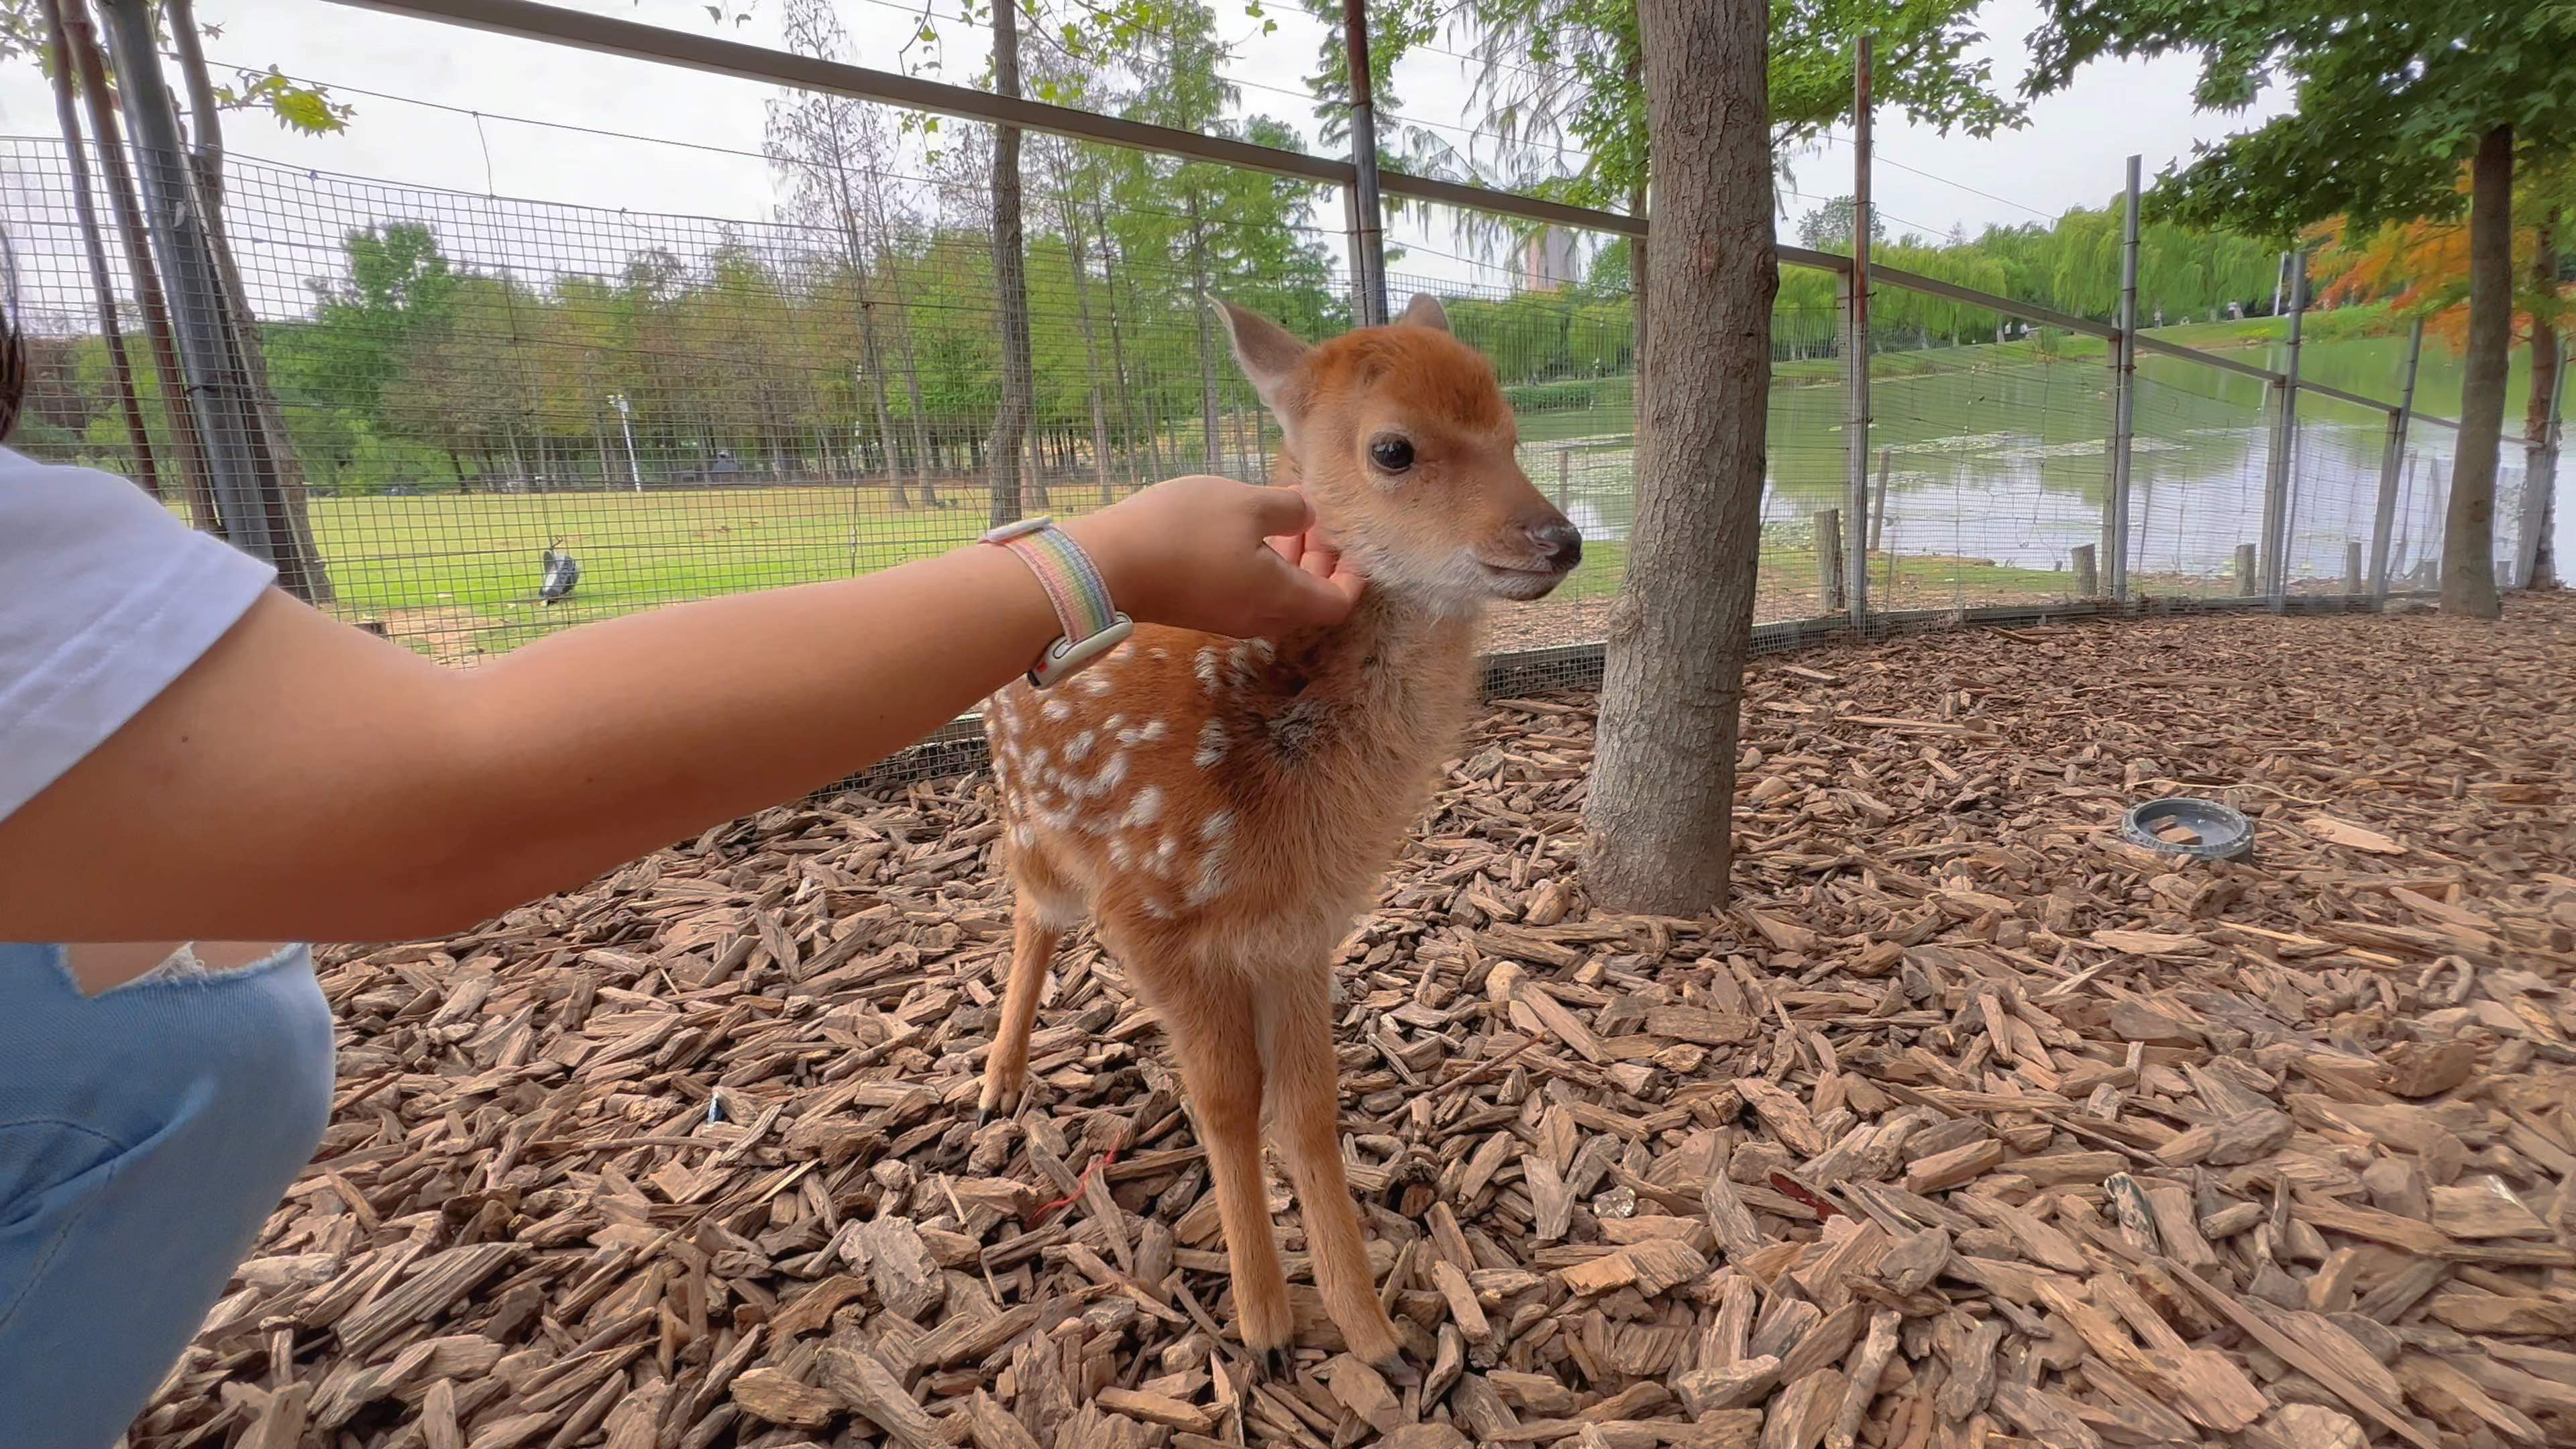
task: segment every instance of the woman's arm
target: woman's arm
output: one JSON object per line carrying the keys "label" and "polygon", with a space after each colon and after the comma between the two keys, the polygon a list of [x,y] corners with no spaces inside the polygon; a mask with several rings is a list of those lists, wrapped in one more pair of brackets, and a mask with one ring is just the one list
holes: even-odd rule
{"label": "woman's arm", "polygon": [[[719,823],[816,789],[923,736],[1027,668],[1060,627],[1028,566],[1005,550],[978,546],[862,578],[722,598],[605,621],[551,636],[469,671],[451,671],[273,593],[126,727],[0,825],[0,940],[381,940],[453,930]],[[1302,533],[1311,515],[1295,493],[1192,477],[1067,525],[1100,566],[1119,605],[1140,619],[1248,636],[1336,618],[1347,611],[1358,584],[1291,565],[1262,540]]]}

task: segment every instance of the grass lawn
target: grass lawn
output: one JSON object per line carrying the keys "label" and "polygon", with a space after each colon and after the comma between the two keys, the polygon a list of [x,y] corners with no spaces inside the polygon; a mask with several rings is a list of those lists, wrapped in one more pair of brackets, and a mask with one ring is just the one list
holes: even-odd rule
{"label": "grass lawn", "polygon": [[[315,500],[312,522],[345,614],[382,620],[397,637],[432,640],[428,651],[444,656],[462,652],[460,634],[473,633],[482,651],[499,652],[557,627],[669,602],[848,576],[938,553],[975,539],[986,525],[982,496],[959,495],[955,507],[895,509],[890,491],[823,488],[747,488],[674,491],[532,495],[450,494]],[[543,550],[557,538],[576,555],[583,572],[574,597],[547,607],[536,599]],[[1080,513],[1086,506],[1067,496],[1054,511]]]}
{"label": "grass lawn", "polygon": [[[665,603],[839,577],[891,566],[969,542],[983,531],[982,500],[961,494],[954,508],[893,510],[889,493],[773,488],[632,494],[448,495],[315,500],[312,517],[346,616],[380,621],[391,636],[448,663],[508,650],[555,629]],[[2064,573],[1911,555],[1899,561],[1899,607],[1945,603],[1961,591],[1977,602],[2061,596],[2070,581]],[[1813,548],[1785,543],[1768,548],[1762,561],[1759,616],[1767,620],[1816,612]],[[1593,540],[1582,565],[1553,601],[1601,600],[1615,593],[1627,559],[1624,541]],[[540,553],[552,538],[561,538],[583,563],[583,577],[572,599],[552,607],[536,601]],[[1066,489],[1062,514],[1086,510]]]}

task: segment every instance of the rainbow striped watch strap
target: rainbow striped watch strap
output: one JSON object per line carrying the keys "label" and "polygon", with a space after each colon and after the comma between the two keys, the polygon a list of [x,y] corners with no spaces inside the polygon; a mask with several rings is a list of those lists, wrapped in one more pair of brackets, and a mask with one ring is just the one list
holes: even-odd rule
{"label": "rainbow striped watch strap", "polygon": [[[1029,674],[1033,683],[1045,688],[1073,672],[1124,637],[1133,625],[1115,608],[1106,585],[1092,559],[1049,517],[1038,515],[988,531],[983,541],[1009,549],[1024,561],[1040,581],[1064,629],[1063,637],[1049,648]],[[1081,647],[1096,639],[1097,648]]]}

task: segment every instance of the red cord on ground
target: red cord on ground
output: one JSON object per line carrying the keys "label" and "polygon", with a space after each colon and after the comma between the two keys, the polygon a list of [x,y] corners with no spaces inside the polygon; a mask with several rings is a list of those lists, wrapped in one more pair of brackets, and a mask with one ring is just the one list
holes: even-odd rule
{"label": "red cord on ground", "polygon": [[1024,1228],[1032,1230],[1040,1226],[1055,1213],[1078,1200],[1094,1174],[1115,1163],[1119,1155],[1117,1149],[1111,1149],[1097,1158],[1078,1180],[1074,1193],[1048,1203],[1023,1215]]}

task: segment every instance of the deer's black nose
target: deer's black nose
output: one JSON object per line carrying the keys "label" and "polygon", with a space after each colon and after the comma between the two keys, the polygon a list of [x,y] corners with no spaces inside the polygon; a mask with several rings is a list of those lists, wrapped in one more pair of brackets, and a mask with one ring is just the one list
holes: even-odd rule
{"label": "deer's black nose", "polygon": [[1539,557],[1547,566],[1561,570],[1570,570],[1579,564],[1582,556],[1582,537],[1575,527],[1562,518],[1547,523],[1528,526],[1525,530]]}

